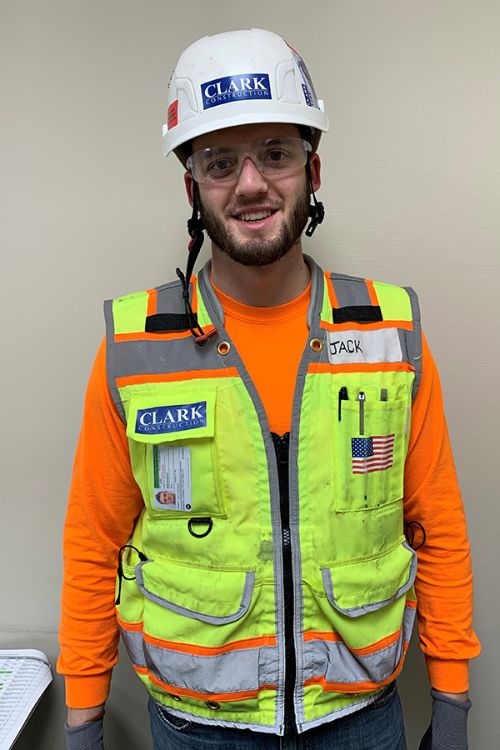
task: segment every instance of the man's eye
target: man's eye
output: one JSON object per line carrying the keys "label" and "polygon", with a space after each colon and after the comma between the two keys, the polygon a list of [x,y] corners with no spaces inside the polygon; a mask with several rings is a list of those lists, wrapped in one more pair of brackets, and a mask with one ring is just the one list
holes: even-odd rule
{"label": "man's eye", "polygon": [[209,164],[206,168],[207,173],[214,176],[219,176],[222,174],[226,174],[234,169],[234,160],[227,158],[222,158],[214,161]]}
{"label": "man's eye", "polygon": [[270,164],[274,166],[282,166],[290,162],[290,153],[282,149],[273,149],[266,152],[265,157],[265,162]]}

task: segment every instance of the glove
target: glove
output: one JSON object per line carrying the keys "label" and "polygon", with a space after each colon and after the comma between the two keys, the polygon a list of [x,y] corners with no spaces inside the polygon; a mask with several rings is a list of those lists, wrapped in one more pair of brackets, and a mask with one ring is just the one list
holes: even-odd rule
{"label": "glove", "polygon": [[450,698],[431,688],[430,692],[433,699],[432,708],[432,720],[419,746],[419,750],[468,750],[467,731],[467,722],[468,712],[471,706],[470,700],[462,701]]}
{"label": "glove", "polygon": [[66,722],[64,726],[66,741],[66,750],[104,750],[103,739],[103,716],[95,720],[88,721],[78,726],[70,727]]}

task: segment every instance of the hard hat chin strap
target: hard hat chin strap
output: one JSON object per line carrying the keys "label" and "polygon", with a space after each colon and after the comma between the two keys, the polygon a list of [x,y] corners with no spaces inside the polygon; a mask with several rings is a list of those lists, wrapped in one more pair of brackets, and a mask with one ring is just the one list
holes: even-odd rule
{"label": "hard hat chin strap", "polygon": [[192,309],[189,290],[190,281],[195,264],[201,250],[204,240],[204,226],[200,216],[195,192],[193,196],[193,209],[191,217],[187,223],[188,232],[191,238],[188,247],[188,256],[185,275],[179,267],[176,270],[177,275],[181,282],[182,288],[182,295],[189,329],[194,337],[197,344],[204,345],[208,339],[216,333],[216,329],[206,334],[197,321],[197,317]]}
{"label": "hard hat chin strap", "polygon": [[306,164],[306,173],[309,184],[309,187],[313,202],[309,207],[309,213],[310,221],[305,233],[307,237],[311,237],[319,224],[323,222],[325,214],[325,211],[323,203],[318,201],[316,198],[312,183],[312,179],[309,158]]}

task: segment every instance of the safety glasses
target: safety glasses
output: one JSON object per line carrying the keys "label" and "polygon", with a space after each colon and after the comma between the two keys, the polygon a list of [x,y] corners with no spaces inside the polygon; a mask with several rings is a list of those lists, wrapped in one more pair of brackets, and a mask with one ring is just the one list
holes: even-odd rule
{"label": "safety glasses", "polygon": [[307,163],[308,153],[313,150],[310,144],[299,137],[275,137],[247,143],[243,143],[236,146],[223,146],[215,148],[207,148],[196,151],[187,159],[186,166],[191,172],[196,182],[210,184],[225,184],[236,183],[245,160],[249,158],[260,172],[264,176],[271,178],[285,177],[301,169]]}

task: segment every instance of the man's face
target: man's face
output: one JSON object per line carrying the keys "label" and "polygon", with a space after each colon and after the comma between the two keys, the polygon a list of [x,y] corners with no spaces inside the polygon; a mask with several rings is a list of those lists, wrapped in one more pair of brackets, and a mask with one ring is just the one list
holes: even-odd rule
{"label": "man's face", "polygon": [[157,498],[159,503],[168,505],[175,504],[176,500],[175,493],[168,491],[160,491]]}
{"label": "man's face", "polygon": [[[209,236],[214,244],[236,262],[249,266],[264,266],[280,259],[298,242],[307,222],[310,199],[309,187],[304,167],[289,175],[276,177],[262,175],[250,157],[244,160],[236,183],[215,184],[195,183],[190,172],[186,172],[185,183],[191,203],[194,190],[197,194],[201,217]],[[208,148],[228,147],[270,138],[300,136],[298,128],[289,124],[263,124],[229,128],[201,136],[193,141],[193,151]],[[316,153],[311,158],[311,172],[314,190],[319,187],[320,162]]]}

